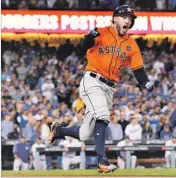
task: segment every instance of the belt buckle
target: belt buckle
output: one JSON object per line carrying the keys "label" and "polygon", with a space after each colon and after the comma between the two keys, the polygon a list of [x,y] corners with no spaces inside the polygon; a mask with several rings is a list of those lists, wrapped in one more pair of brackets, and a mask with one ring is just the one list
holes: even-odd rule
{"label": "belt buckle", "polygon": [[111,87],[115,88],[116,87],[116,83],[112,81],[110,81],[111,85],[110,83]]}
{"label": "belt buckle", "polygon": [[117,86],[117,85],[114,81],[113,88],[116,88]]}
{"label": "belt buckle", "polygon": [[104,78],[106,84],[108,85],[109,82],[108,79]]}
{"label": "belt buckle", "polygon": [[116,86],[115,82],[114,84],[113,82],[112,88],[115,88]]}
{"label": "belt buckle", "polygon": [[99,80],[101,76],[101,75],[96,73],[96,77],[95,78]]}

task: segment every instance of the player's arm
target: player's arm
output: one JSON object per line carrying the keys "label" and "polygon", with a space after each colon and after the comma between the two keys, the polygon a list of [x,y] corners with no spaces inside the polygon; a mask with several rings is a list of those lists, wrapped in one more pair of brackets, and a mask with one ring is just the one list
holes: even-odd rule
{"label": "player's arm", "polygon": [[97,28],[93,29],[95,30],[91,30],[89,34],[85,35],[82,41],[81,46],[84,52],[86,52],[88,49],[93,47],[95,43],[95,38],[101,35],[99,34],[101,33],[99,33]]}
{"label": "player's arm", "polygon": [[144,87],[149,91],[152,91],[154,89],[154,85],[153,82],[150,81],[147,76],[144,70],[144,67],[134,70],[133,71],[135,77],[139,84]]}
{"label": "player's arm", "polygon": [[145,88],[149,91],[152,91],[154,88],[154,83],[149,80],[147,75],[146,74],[145,69],[144,71],[143,61],[140,50],[137,44],[135,42],[133,48],[133,54],[130,61],[130,66],[133,72],[135,77],[139,84]]}

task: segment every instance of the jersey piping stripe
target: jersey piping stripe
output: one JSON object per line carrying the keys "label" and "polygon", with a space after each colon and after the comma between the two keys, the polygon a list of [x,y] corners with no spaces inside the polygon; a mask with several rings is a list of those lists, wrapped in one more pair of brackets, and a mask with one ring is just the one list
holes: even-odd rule
{"label": "jersey piping stripe", "polygon": [[[108,30],[111,35],[112,35],[116,42],[115,43],[115,48],[116,50],[117,41],[115,37],[111,31],[110,30],[108,26]],[[112,62],[114,54],[113,52],[111,59],[111,61],[109,65],[109,80],[111,75],[110,74],[110,69]]]}
{"label": "jersey piping stripe", "polygon": [[[86,76],[83,76],[83,85],[84,91],[88,98],[90,103],[91,103],[92,107],[94,111],[94,114],[92,115],[95,115],[95,120],[96,118],[96,116],[95,109],[91,100],[89,96],[86,91],[85,87],[84,78]],[[92,121],[94,118],[93,116],[93,118]]]}
{"label": "jersey piping stripe", "polygon": [[[118,58],[120,61],[119,57],[121,56],[117,56],[116,59],[115,66],[114,64],[114,69],[112,74],[114,74],[114,73],[117,63]],[[121,47],[122,43],[129,39],[129,35],[126,39],[121,42],[119,47],[120,49],[121,52]]]}
{"label": "jersey piping stripe", "polygon": [[[87,111],[84,116],[85,119],[87,116],[90,112],[91,111]],[[91,125],[92,121],[93,123],[94,117],[92,117],[91,122],[88,124]]]}

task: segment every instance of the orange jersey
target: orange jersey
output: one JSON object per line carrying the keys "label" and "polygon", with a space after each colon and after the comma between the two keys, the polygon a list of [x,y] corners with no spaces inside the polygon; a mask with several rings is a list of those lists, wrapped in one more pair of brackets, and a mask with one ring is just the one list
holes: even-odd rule
{"label": "orange jersey", "polygon": [[127,34],[122,37],[118,36],[116,31],[115,31],[114,27],[107,27],[103,28],[98,28],[98,31],[101,35],[95,38],[95,43],[93,47],[87,50],[87,58],[88,62],[86,67],[86,71],[90,71],[98,73],[110,80],[118,82],[120,79],[121,75],[121,71],[127,67],[128,67],[132,70],[134,70],[143,67],[143,61],[140,50],[136,42]]}

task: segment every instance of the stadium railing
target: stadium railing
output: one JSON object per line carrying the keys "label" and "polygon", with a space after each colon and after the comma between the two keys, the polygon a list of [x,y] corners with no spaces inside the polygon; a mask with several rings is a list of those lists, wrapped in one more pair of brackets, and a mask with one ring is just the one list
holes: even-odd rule
{"label": "stadium railing", "polygon": [[[106,152],[110,162],[116,164],[117,162],[117,153],[121,151],[125,151],[126,155],[126,168],[131,168],[130,161],[129,157],[130,158],[132,151],[137,157],[137,163],[142,165],[144,164],[150,167],[154,164],[158,164],[165,163],[165,151],[171,151],[171,153],[175,154],[176,150],[176,147],[166,147],[165,144],[165,140],[156,140],[136,141],[134,142],[134,146],[122,147],[117,147],[117,141],[108,140],[107,142],[106,140]],[[2,153],[2,169],[12,169],[12,165],[13,155],[12,153],[13,145],[19,141],[16,140],[8,140],[10,141],[6,141],[2,142]],[[64,150],[59,146],[56,145],[49,148],[38,148],[38,150],[40,154],[44,154],[53,158],[56,158],[61,157]],[[88,141],[86,142],[86,146],[85,153],[87,158],[93,157],[95,158],[96,157],[95,146],[93,141]],[[80,154],[80,148],[76,147],[70,147],[70,151],[74,151],[78,154]],[[171,167],[174,168],[176,167],[175,162],[176,161],[171,161],[172,163]],[[173,157],[174,160],[174,155]]]}

